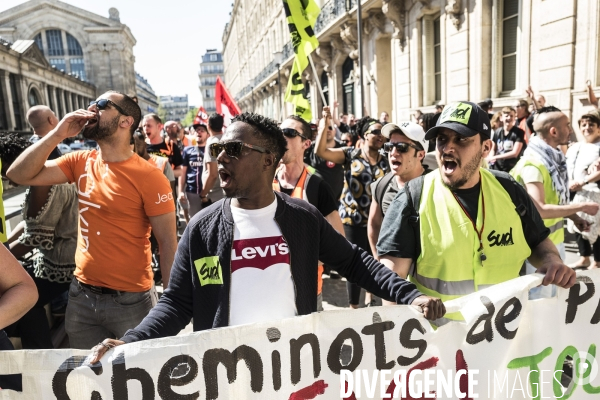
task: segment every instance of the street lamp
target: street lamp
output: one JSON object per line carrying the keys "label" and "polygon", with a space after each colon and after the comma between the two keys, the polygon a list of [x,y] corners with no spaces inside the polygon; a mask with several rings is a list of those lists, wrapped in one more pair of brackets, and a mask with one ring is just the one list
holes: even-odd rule
{"label": "street lamp", "polygon": [[275,51],[277,52],[273,52],[274,61],[276,65],[278,73],[278,77],[277,79],[278,83],[279,99],[279,117],[280,121],[283,120],[282,99],[282,94],[281,73],[280,75],[281,70],[280,68],[283,61],[283,52],[281,51]]}

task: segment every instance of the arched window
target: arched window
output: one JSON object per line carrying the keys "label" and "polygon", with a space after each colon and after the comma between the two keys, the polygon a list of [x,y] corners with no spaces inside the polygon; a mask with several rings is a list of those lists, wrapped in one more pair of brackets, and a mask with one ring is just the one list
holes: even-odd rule
{"label": "arched window", "polygon": [[342,66],[342,75],[343,97],[343,108],[344,113],[350,114],[354,114],[354,79],[352,74],[354,67],[354,62],[349,56],[344,62]]}
{"label": "arched window", "polygon": [[28,98],[29,106],[32,107],[41,104],[39,96],[37,92],[34,88],[31,88],[29,91]]}
{"label": "arched window", "polygon": [[[73,75],[82,80],[87,81],[82,47],[76,38],[68,33],[58,29],[48,29],[37,34],[33,39],[47,57],[50,65],[57,69]],[[44,34],[46,39],[45,48],[42,39]]]}

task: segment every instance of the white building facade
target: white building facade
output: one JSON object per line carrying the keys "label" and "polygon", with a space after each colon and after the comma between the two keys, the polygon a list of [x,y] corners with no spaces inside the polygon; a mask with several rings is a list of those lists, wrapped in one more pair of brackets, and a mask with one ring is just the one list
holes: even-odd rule
{"label": "white building facade", "polygon": [[126,24],[121,23],[118,10],[114,7],[108,10],[108,17],[101,16],[57,0],[30,0],[0,13],[0,36],[10,43],[19,40],[34,40],[49,64],[57,70],[79,78],[94,85],[97,90],[96,94],[100,94],[108,90],[114,90],[129,94],[136,93],[133,47],[137,42]]}
{"label": "white building facade", "polygon": [[225,81],[223,74],[224,70],[222,55],[223,54],[215,49],[208,49],[202,57],[202,62],[200,63],[199,80],[200,80],[199,87],[202,97],[202,105],[207,113],[216,112],[215,93],[216,78],[220,76],[223,81]]}
{"label": "white building facade", "polygon": [[27,131],[31,129],[27,123],[25,116],[28,109],[36,105],[47,105],[61,118],[67,113],[80,108],[85,108],[96,95],[96,87],[80,78],[52,68],[33,40],[21,40],[11,43],[0,38],[0,131]]}
{"label": "white building facade", "polygon": [[157,96],[151,86],[146,79],[136,72],[136,95],[138,98],[138,103],[143,114],[152,113],[156,113],[158,110],[158,100]]}
{"label": "white building facade", "polygon": [[[317,79],[323,87],[327,104],[338,100],[340,112],[377,116],[386,110],[393,121],[408,120],[414,109],[432,113],[434,105],[461,100],[479,101],[491,97],[497,110],[524,97],[528,85],[546,97],[548,103],[560,108],[576,120],[590,107],[585,92],[585,82],[589,79],[596,90],[600,92],[600,2],[594,0],[362,0],[363,36],[363,66],[358,67],[357,0],[316,0],[322,10],[314,30],[321,45],[313,55],[317,71],[315,75],[310,68],[302,74],[313,109],[313,117],[319,116],[323,104],[317,91]],[[282,86],[285,90],[293,58],[287,25],[281,1],[271,0],[235,0],[229,21],[223,35],[223,56],[228,87],[244,110],[251,110],[278,119],[291,110],[290,105],[282,113],[278,108],[277,67],[273,60],[273,52],[282,51],[285,59],[281,64]],[[363,76],[364,100],[360,96],[358,74]]]}
{"label": "white building facade", "polygon": [[166,119],[163,123],[169,120],[180,121],[184,119],[190,109],[188,101],[188,95],[178,96],[166,95],[164,96],[159,96],[159,104],[166,112]]}

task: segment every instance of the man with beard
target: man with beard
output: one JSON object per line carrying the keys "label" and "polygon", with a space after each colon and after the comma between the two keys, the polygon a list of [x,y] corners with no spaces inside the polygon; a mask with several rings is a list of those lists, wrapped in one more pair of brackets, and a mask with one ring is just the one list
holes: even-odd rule
{"label": "man with beard", "polygon": [[184,148],[192,145],[191,139],[187,136],[185,131],[182,127],[181,124],[175,121],[167,121],[164,125],[165,132],[170,140],[177,145],[179,152],[183,155]]}
{"label": "man with beard", "polygon": [[[569,118],[556,107],[550,106],[539,109],[534,125],[537,135],[531,138],[528,147],[523,156],[511,172],[512,176],[523,185],[532,199],[544,221],[545,226],[551,231],[549,237],[564,261],[566,257],[564,243],[564,218],[572,219],[579,231],[589,230],[589,223],[575,213],[581,212],[591,215],[598,214],[599,204],[592,202],[585,202],[569,204],[569,181],[566,160],[565,156],[558,146],[568,145],[569,138],[573,132]],[[548,297],[553,295],[554,289],[550,288],[537,288],[530,292],[530,298]],[[527,263],[527,273],[535,273],[535,267]]]}
{"label": "man with beard", "polygon": [[[89,105],[88,110],[78,110],[66,115],[51,132],[23,152],[8,170],[7,177],[20,184],[37,186],[73,182],[78,185],[80,228],[75,259],[76,268],[69,292],[69,301],[66,314],[66,328],[72,348],[89,348],[106,337],[120,337],[129,329],[136,326],[158,300],[153,286],[149,237],[151,227],[159,243],[163,281],[167,288],[176,245],[174,204],[170,184],[160,170],[131,151],[130,140],[141,119],[141,109],[130,97],[110,90]],[[55,160],[46,161],[49,153],[63,140],[81,133],[84,137],[98,142],[100,150],[72,152]]]}
{"label": "man with beard", "polygon": [[[436,125],[427,132],[425,139],[435,139],[438,170],[408,182],[390,205],[384,218],[377,247],[381,262],[403,277],[408,277],[424,294],[450,300],[517,277],[526,258],[537,268],[537,272],[546,273],[542,285],[556,284],[567,289],[575,284],[575,273],[563,263],[535,206],[525,190],[506,173],[498,171],[489,171],[479,166],[491,150],[490,125],[488,114],[472,102],[459,102],[446,106]],[[443,324],[449,319],[462,319],[460,313],[452,313],[436,323]]]}
{"label": "man with beard", "polygon": [[403,304],[419,305],[427,318],[435,318],[444,314],[440,300],[421,295],[414,286],[391,272],[361,249],[345,240],[311,204],[272,190],[273,181],[279,161],[286,151],[286,141],[275,121],[250,112],[236,116],[219,143],[212,144],[209,150],[218,161],[220,181],[227,198],[201,211],[192,219],[180,241],[169,287],[144,321],[118,341],[109,339],[94,348],[92,363],[100,359],[109,347],[126,343],[175,335],[193,319],[194,331],[281,319],[315,312],[317,308],[317,266],[319,260],[328,263],[349,280],[357,283],[379,296]]}

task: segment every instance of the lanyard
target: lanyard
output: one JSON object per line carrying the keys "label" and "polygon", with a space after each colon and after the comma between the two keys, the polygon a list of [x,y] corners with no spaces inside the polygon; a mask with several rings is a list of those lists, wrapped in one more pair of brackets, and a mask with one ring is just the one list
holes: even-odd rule
{"label": "lanyard", "polygon": [[459,200],[455,193],[451,191],[452,194],[463,211],[468,218],[471,222],[479,240],[480,246],[478,250],[480,253],[480,259],[483,263],[487,258],[483,251],[483,247],[482,236],[484,228],[485,222],[485,205],[483,189],[483,183],[481,183],[482,212],[482,226],[480,230],[477,229],[476,223],[471,217],[463,205]]}

